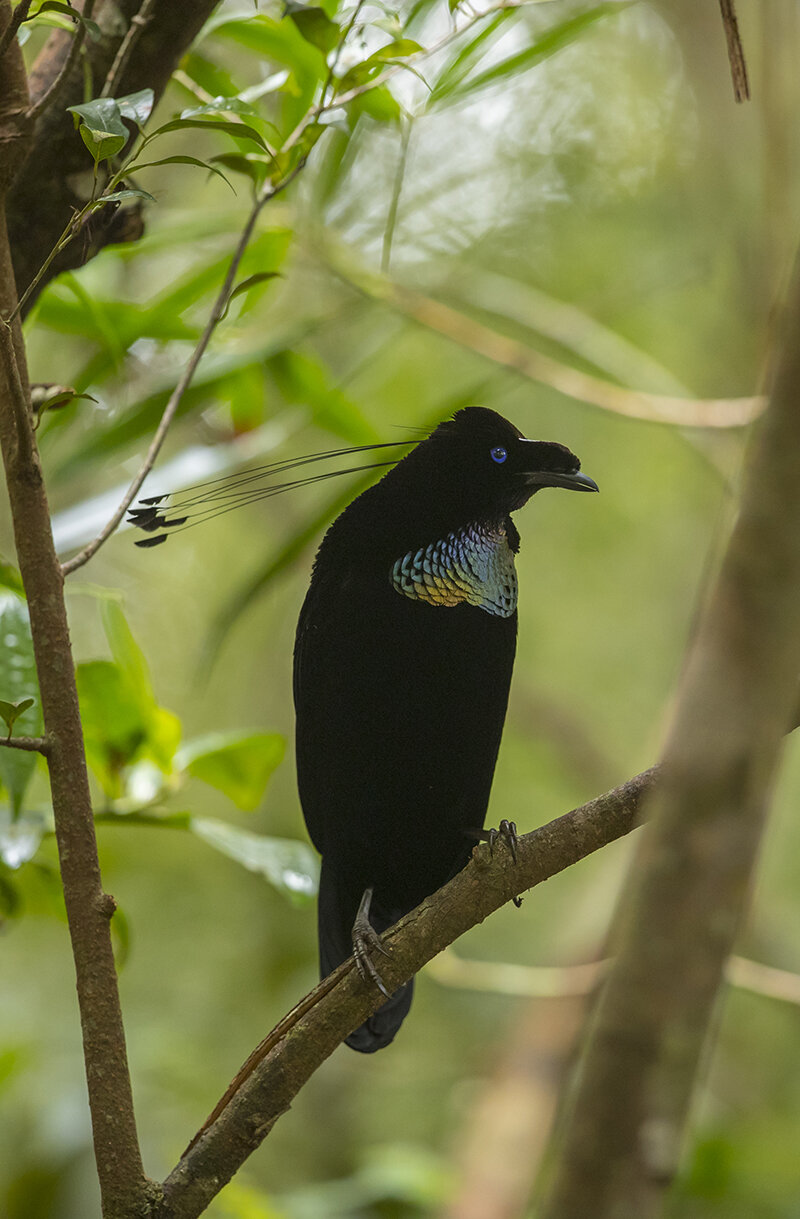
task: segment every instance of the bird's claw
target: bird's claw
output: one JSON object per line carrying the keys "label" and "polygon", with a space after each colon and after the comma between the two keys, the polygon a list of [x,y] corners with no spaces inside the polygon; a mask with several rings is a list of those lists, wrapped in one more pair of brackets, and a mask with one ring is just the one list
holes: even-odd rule
{"label": "bird's claw", "polygon": [[486,838],[489,846],[490,854],[494,854],[494,846],[498,841],[502,841],[510,851],[514,864],[518,863],[518,855],[517,850],[519,838],[515,822],[504,819],[499,822],[499,828],[492,828],[486,831]]}
{"label": "bird's claw", "polygon": [[362,898],[352,929],[352,937],[353,951],[356,967],[363,982],[372,982],[387,999],[391,997],[375,965],[371,954],[379,953],[386,957],[390,956],[388,949],[384,946],[379,935],[375,930],[369,919],[369,912],[372,896],[372,888],[366,890]]}
{"label": "bird's claw", "polygon": [[[479,836],[487,841],[491,855],[493,855],[495,845],[498,841],[502,841],[510,851],[514,864],[518,864],[518,847],[519,837],[515,822],[503,819],[497,828],[480,831]],[[515,896],[511,899],[516,908],[522,907],[522,897]]]}

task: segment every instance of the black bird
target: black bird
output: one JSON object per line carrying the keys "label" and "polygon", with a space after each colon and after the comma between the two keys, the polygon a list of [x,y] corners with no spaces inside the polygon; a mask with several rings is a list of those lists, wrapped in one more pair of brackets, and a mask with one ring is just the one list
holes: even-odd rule
{"label": "black bird", "polygon": [[[362,974],[382,986],[373,955],[380,950],[379,935],[464,867],[484,823],[504,721],[516,647],[517,585],[514,559],[521,539],[510,516],[544,486],[597,492],[597,484],[581,473],[579,459],[562,444],[526,440],[512,424],[491,410],[471,406],[443,423],[341,513],[321,542],[297,629],[294,672],[298,785],[307,829],[322,858],[318,919],[321,973],[323,977],[354,952]],[[400,988],[346,1042],[357,1051],[372,1052],[391,1043],[411,1004],[413,981]]]}

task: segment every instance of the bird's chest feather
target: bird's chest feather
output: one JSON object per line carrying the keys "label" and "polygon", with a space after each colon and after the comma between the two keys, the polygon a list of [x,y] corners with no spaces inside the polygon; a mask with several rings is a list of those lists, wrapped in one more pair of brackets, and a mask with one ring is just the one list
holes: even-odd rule
{"label": "bird's chest feather", "polygon": [[406,553],[397,559],[391,568],[390,583],[395,592],[405,597],[437,607],[447,608],[466,603],[497,617],[508,618],[515,613],[517,606],[517,579],[513,554],[505,529],[501,526],[485,526],[474,524],[455,532],[451,532],[441,539]]}

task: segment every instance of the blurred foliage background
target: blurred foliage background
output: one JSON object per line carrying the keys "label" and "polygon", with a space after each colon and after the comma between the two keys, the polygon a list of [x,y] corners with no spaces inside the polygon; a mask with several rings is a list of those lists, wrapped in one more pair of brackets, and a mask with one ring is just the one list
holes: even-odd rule
{"label": "blurred foliage background", "polygon": [[[695,607],[729,524],[745,429],[680,427],[597,408],[522,373],[532,352],[629,390],[704,398],[744,398],[759,390],[769,353],[771,312],[793,258],[798,208],[798,6],[790,0],[738,0],[754,101],[734,106],[718,6],[681,0],[599,5],[553,0],[476,22],[467,37],[393,75],[387,86],[333,116],[295,184],[263,212],[242,274],[275,273],[232,302],[145,490],[152,494],[255,463],[412,434],[471,401],[493,406],[529,435],[569,444],[603,492],[596,500],[543,494],[520,515],[520,652],[489,817],[531,829],[655,761]],[[306,845],[292,767],[291,650],[316,540],[365,477],[356,475],[253,504],[145,551],[123,530],[69,584],[69,604],[96,796],[105,884],[118,900],[117,945],[138,1116],[148,1172],[163,1176],[255,1043],[316,980],[312,853]],[[477,963],[468,974],[446,958],[421,975],[413,1013],[394,1046],[373,1058],[339,1049],[208,1213],[219,1219],[490,1219],[535,1213],[529,1195],[583,1009],[570,967],[600,956],[629,847],[623,842],[556,878],[466,937],[454,952]],[[59,548],[65,555],[95,535],[137,467],[164,403],[201,330],[248,209],[247,142],[202,128],[165,135],[161,155],[215,156],[237,189],[186,164],[147,170],[146,235],[51,283],[26,322],[32,376],[93,395],[45,415],[39,431]],[[0,825],[3,980],[0,1009],[0,1215],[9,1219],[81,1219],[97,1211],[74,987],[43,778],[31,758],[0,758],[9,809]],[[781,1219],[800,1214],[800,1007],[732,986],[670,1215],[678,1219]],[[263,123],[290,132],[326,72],[324,55],[275,9],[223,3],[177,72],[156,119],[217,97],[243,96]],[[742,954],[799,974],[800,757],[791,741]],[[368,27],[339,65],[346,72],[393,37],[434,45],[453,21],[442,0],[417,0],[412,6],[366,5]],[[11,570],[2,568],[3,667],[25,691],[25,625]],[[11,529],[3,513],[0,551],[12,560]],[[46,31],[35,27],[25,52],[34,53]],[[18,729],[36,731],[34,708]]]}

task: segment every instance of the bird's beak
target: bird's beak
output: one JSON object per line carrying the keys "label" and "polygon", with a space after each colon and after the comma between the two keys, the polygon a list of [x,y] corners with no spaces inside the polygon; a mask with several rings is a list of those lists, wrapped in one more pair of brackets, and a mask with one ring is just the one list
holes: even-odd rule
{"label": "bird's beak", "polygon": [[542,487],[547,486],[560,487],[576,491],[595,492],[599,491],[597,484],[589,477],[579,472],[567,473],[552,471],[527,472],[523,476],[527,484],[532,487]]}

